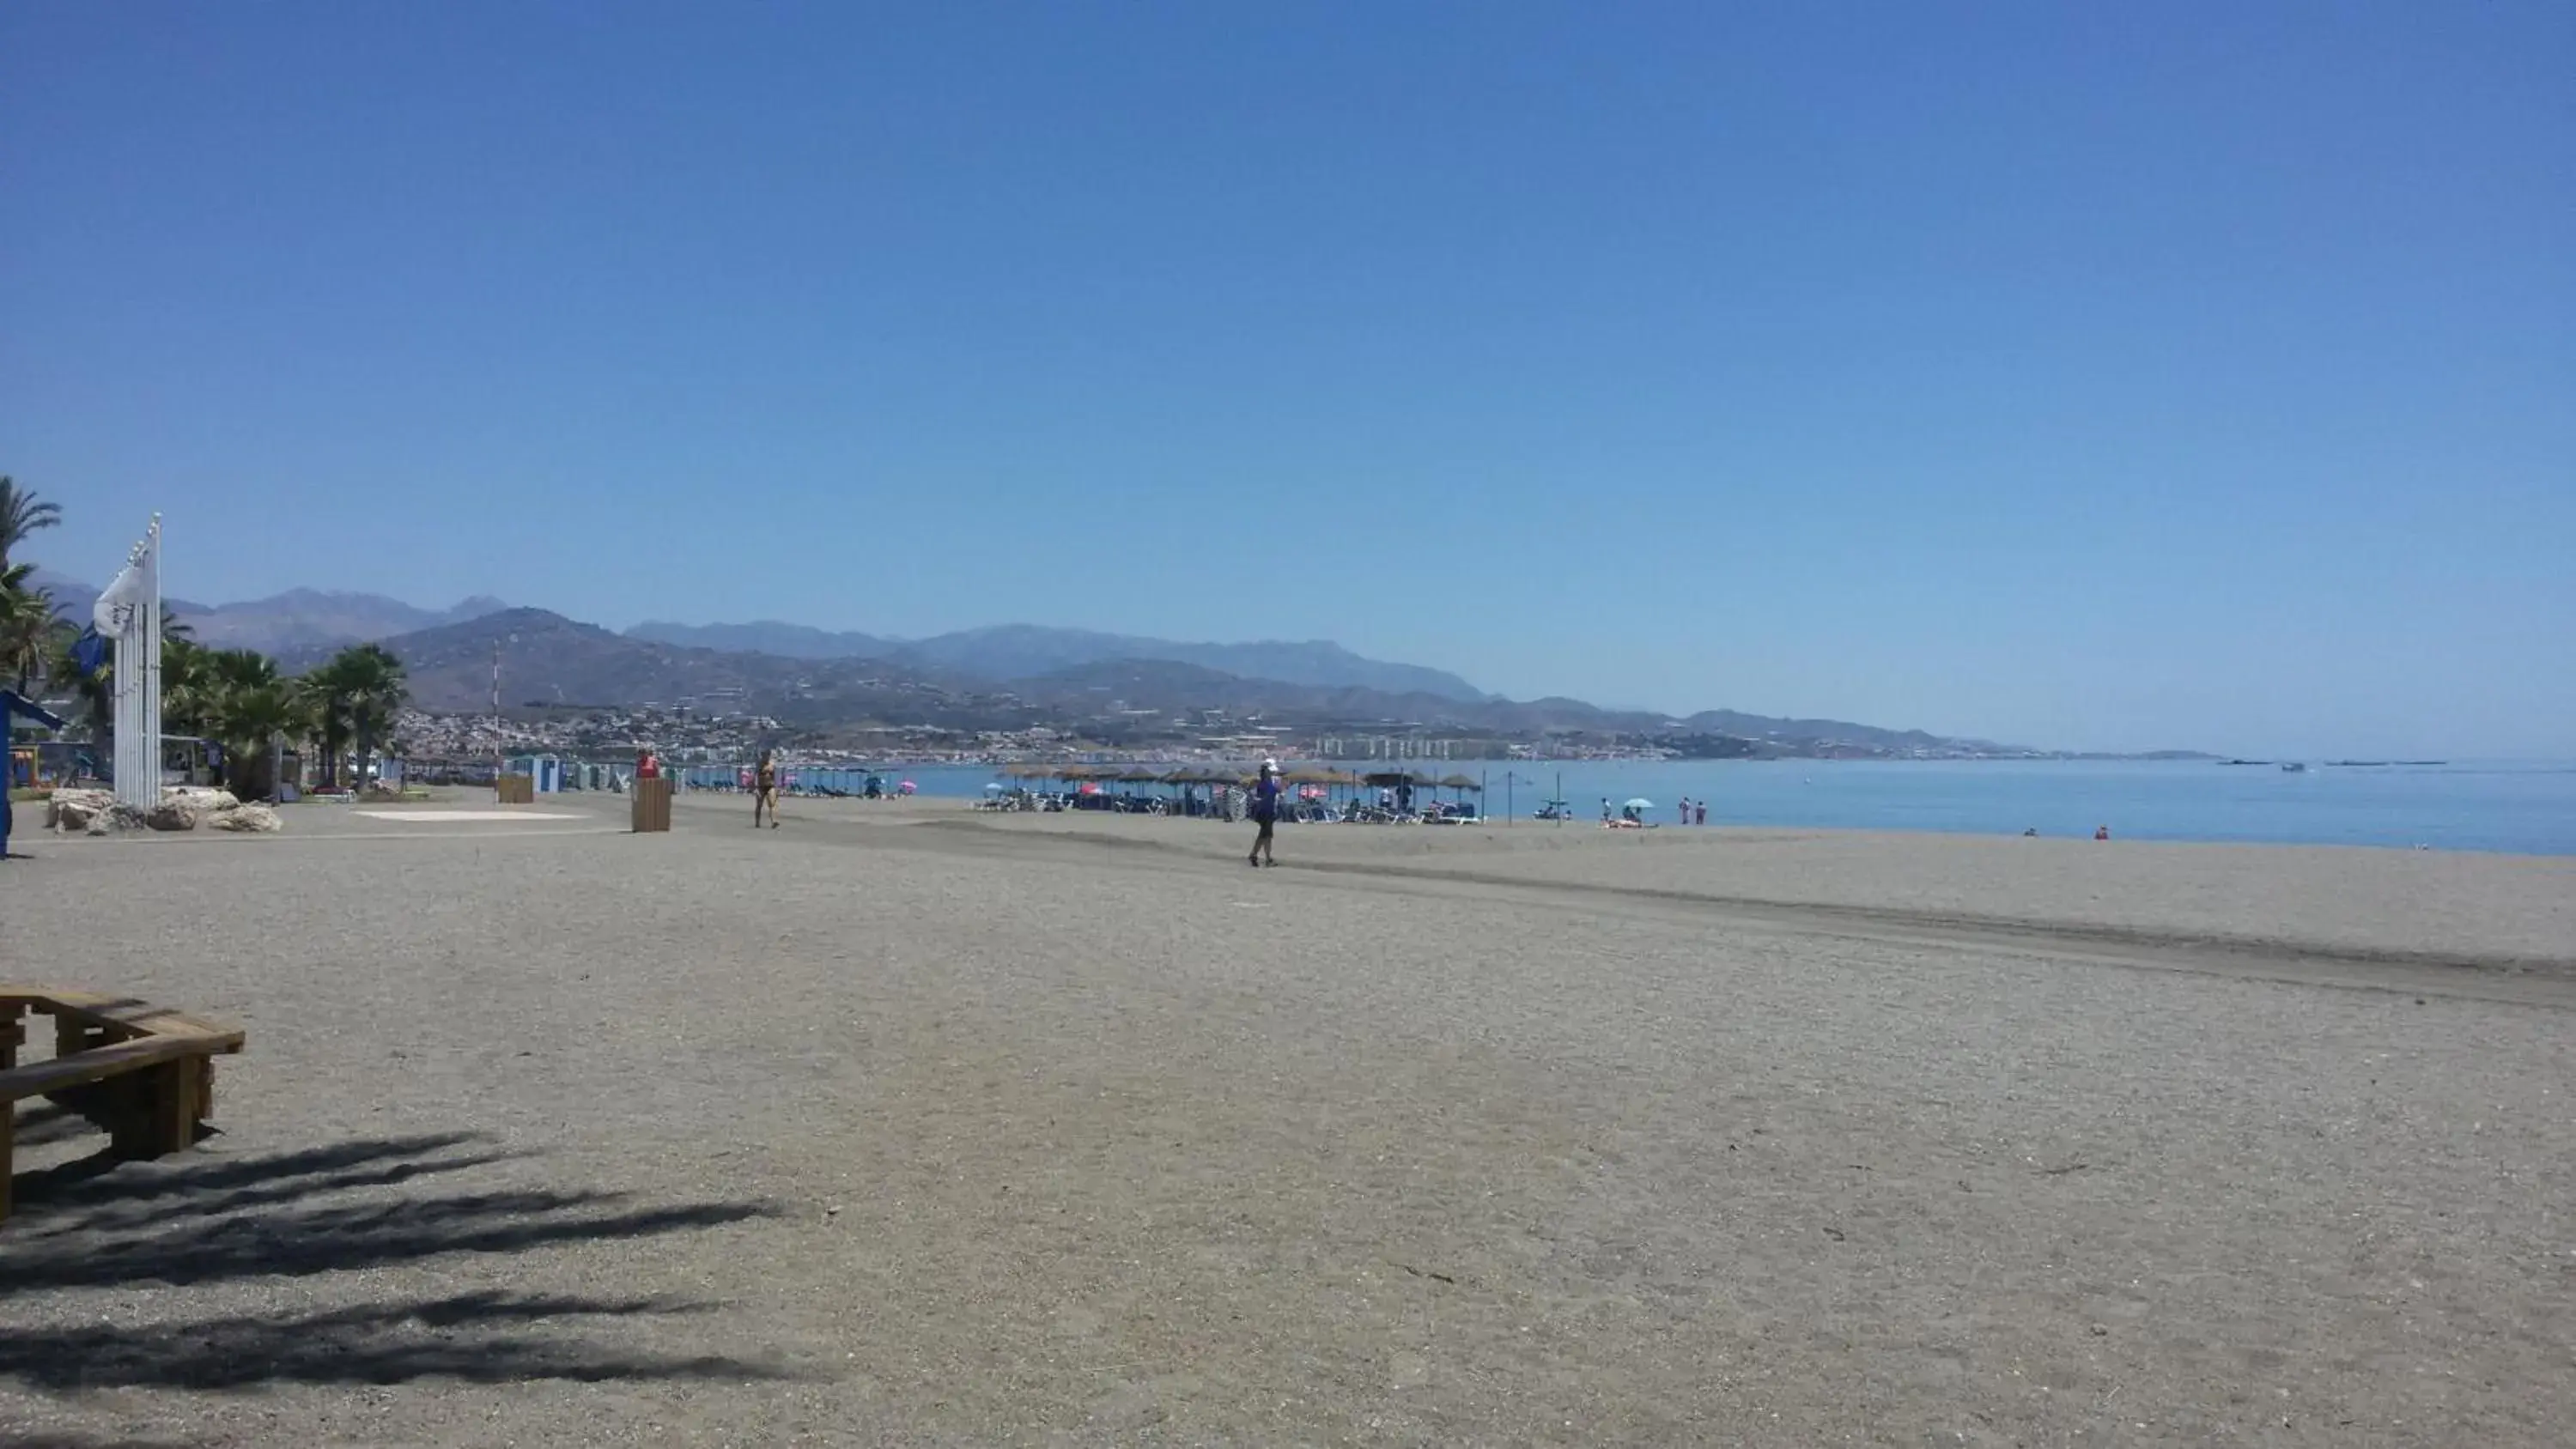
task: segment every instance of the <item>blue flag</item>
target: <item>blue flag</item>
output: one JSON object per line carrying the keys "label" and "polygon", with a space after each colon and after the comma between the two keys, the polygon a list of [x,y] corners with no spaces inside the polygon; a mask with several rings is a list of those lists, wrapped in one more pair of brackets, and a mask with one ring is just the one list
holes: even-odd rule
{"label": "blue flag", "polygon": [[71,647],[70,656],[76,668],[83,674],[94,674],[107,665],[111,644],[92,627],[83,630]]}

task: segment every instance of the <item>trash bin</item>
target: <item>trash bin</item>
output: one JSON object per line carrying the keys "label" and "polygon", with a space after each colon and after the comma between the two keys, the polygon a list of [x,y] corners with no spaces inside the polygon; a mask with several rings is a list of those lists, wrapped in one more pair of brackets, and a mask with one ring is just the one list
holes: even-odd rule
{"label": "trash bin", "polygon": [[631,798],[631,819],[633,833],[668,832],[671,827],[671,808],[673,781],[666,777],[638,778],[634,783]]}

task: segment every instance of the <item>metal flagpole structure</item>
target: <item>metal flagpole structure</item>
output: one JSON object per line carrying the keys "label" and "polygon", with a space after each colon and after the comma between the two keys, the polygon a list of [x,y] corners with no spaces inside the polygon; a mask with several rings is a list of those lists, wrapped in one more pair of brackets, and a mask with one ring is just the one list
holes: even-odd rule
{"label": "metal flagpole structure", "polygon": [[160,515],[154,514],[144,540],[130,550],[128,563],[97,601],[91,621],[98,634],[113,640],[114,782],[118,803],[147,811],[159,803],[162,771]]}
{"label": "metal flagpole structure", "polygon": [[142,704],[146,761],[145,787],[149,795],[145,808],[158,804],[163,778],[163,617],[161,588],[162,548],[160,515],[154,514],[149,525],[146,542],[146,589],[145,618],[141,626],[145,659],[145,675]]}

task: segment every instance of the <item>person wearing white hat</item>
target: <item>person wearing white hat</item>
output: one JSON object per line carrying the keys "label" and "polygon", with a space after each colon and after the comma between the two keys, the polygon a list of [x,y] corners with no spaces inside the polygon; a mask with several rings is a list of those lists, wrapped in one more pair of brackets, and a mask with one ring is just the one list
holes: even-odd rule
{"label": "person wearing white hat", "polygon": [[1279,766],[1275,759],[1265,759],[1260,766],[1259,777],[1252,791],[1251,814],[1259,829],[1248,861],[1253,867],[1275,866],[1274,829],[1281,806],[1282,789]]}

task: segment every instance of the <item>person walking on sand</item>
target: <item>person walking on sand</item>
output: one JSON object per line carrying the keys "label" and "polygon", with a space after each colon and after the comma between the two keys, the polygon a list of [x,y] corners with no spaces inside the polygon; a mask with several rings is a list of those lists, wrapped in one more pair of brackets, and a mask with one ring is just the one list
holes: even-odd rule
{"label": "person walking on sand", "polygon": [[755,798],[754,829],[760,828],[765,810],[770,829],[778,829],[778,774],[774,752],[763,750],[754,773],[753,790]]}
{"label": "person walking on sand", "polygon": [[1252,791],[1251,814],[1257,825],[1257,834],[1248,861],[1254,867],[1275,867],[1274,834],[1282,791],[1278,764],[1274,758],[1262,762],[1258,779]]}

